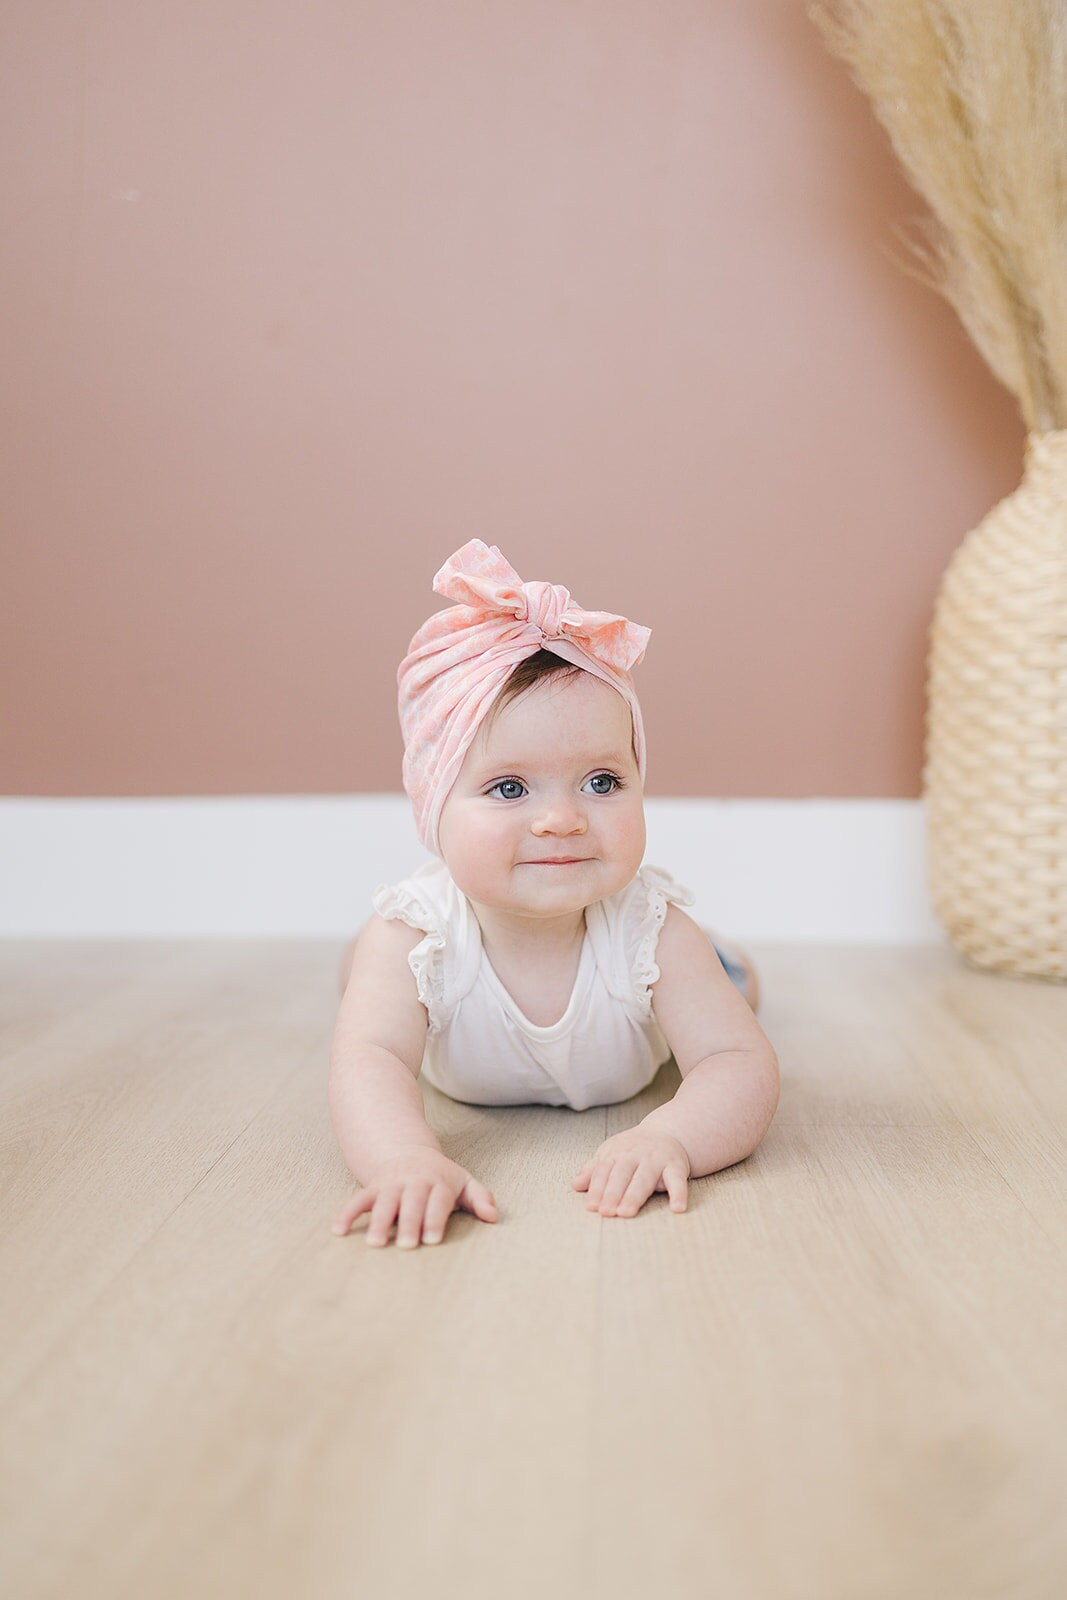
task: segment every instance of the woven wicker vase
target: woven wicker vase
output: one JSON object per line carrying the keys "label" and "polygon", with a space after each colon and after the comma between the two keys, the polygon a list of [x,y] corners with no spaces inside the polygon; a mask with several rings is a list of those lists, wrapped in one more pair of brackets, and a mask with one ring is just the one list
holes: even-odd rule
{"label": "woven wicker vase", "polygon": [[1067,979],[1067,429],[1029,437],[1023,483],[964,540],[945,574],[935,612],[930,649],[925,781],[929,876],[935,910],[956,947],[975,965],[1007,973]]}

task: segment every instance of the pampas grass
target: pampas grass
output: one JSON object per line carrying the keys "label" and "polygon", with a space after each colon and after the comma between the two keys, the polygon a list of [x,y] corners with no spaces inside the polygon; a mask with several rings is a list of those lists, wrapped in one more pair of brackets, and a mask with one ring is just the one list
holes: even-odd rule
{"label": "pampas grass", "polygon": [[847,61],[887,132],[909,179],[933,213],[908,240],[924,276],[950,301],[989,367],[1016,397],[1030,432],[1067,427],[1067,7],[1062,0],[827,0],[811,12],[833,51]]}

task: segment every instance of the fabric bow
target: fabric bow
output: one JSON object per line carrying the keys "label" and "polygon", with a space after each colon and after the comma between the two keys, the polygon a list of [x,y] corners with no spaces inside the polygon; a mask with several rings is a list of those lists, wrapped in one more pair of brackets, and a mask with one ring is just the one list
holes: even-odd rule
{"label": "fabric bow", "polygon": [[461,548],[440,568],[433,581],[434,591],[476,611],[507,614],[540,630],[544,642],[572,638],[600,661],[620,671],[628,671],[643,659],[651,630],[612,613],[584,610],[575,604],[567,588],[542,582],[524,583],[497,547],[476,539]]}

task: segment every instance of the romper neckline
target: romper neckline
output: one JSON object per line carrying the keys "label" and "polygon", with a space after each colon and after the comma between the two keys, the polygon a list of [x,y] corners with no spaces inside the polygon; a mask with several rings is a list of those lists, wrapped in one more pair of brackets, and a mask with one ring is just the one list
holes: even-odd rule
{"label": "romper neckline", "polygon": [[571,1030],[588,993],[596,968],[595,956],[587,925],[574,984],[564,1014],[551,1025],[537,1025],[522,1011],[505,986],[489,960],[481,940],[479,927],[480,964],[488,985],[512,1022],[531,1039],[550,1042],[563,1036]]}

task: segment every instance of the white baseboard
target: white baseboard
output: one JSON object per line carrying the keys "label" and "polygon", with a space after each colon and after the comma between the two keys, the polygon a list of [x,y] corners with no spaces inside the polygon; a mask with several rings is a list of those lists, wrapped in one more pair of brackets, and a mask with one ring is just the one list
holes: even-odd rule
{"label": "white baseboard", "polygon": [[[345,797],[240,797],[172,799],[0,799],[0,937],[346,937],[365,919],[374,886],[406,875],[427,856],[417,843],[407,801],[401,794]],[[919,800],[716,800],[648,799],[648,861],[666,868],[698,896],[694,915],[727,936],[744,940],[906,942],[941,940],[925,888],[923,811]]]}

